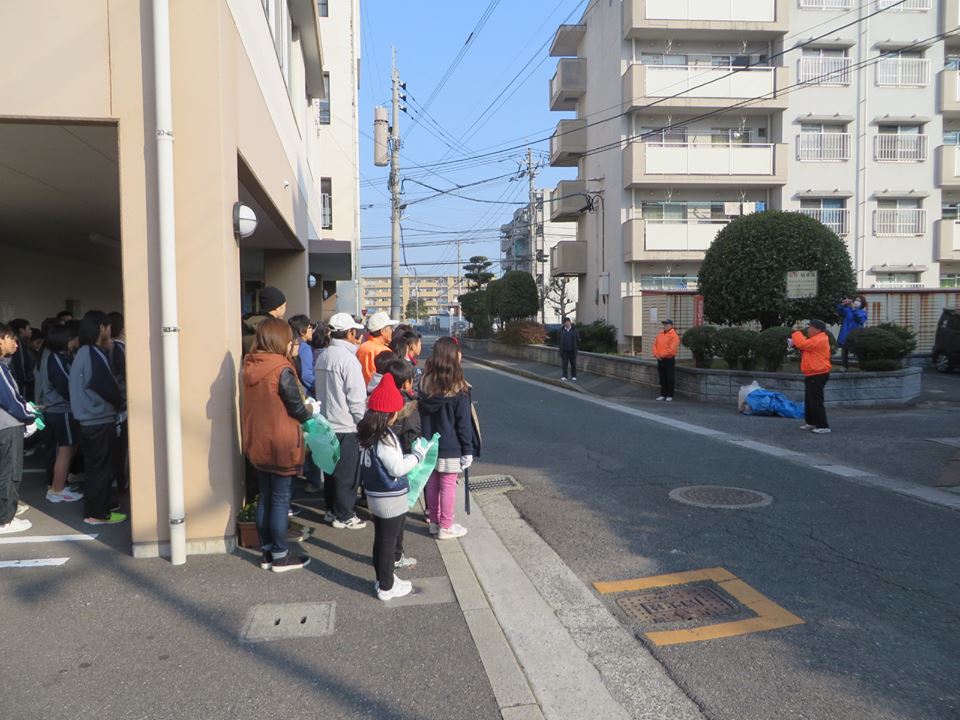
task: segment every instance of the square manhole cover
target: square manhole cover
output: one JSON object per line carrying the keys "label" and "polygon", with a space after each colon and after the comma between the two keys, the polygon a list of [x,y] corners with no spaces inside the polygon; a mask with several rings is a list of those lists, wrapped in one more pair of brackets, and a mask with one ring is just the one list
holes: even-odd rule
{"label": "square manhole cover", "polygon": [[240,637],[241,642],[250,643],[279,640],[318,637],[333,634],[335,619],[335,601],[315,603],[269,604],[255,606],[248,612]]}
{"label": "square manhole cover", "polygon": [[630,619],[645,624],[653,624],[696,620],[734,615],[739,613],[740,609],[726,599],[718,592],[709,586],[699,585],[686,585],[651,589],[631,594],[617,599],[617,604]]}
{"label": "square manhole cover", "polygon": [[516,479],[508,475],[488,475],[484,476],[470,477],[470,491],[475,493],[484,492],[503,492],[514,490],[522,489],[522,487]]}

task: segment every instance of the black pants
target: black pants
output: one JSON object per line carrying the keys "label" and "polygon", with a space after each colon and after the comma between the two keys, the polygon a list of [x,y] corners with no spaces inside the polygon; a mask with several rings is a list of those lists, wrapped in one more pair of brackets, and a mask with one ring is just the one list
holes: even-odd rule
{"label": "black pants", "polygon": [[658,360],[658,371],[660,387],[660,395],[664,397],[673,397],[675,386],[675,358]]}
{"label": "black pants", "polygon": [[805,423],[816,428],[829,428],[824,401],[824,388],[830,377],[829,373],[805,377]]}
{"label": "black pants", "polygon": [[19,500],[19,491],[22,479],[23,461],[23,441],[24,425],[18,425],[0,430],[0,525],[8,524],[15,516]]}
{"label": "black pants", "polygon": [[[577,372],[576,357],[577,353],[574,351],[561,351],[562,375],[564,378],[569,377],[577,377]],[[572,370],[572,374],[568,374],[568,369]]]}
{"label": "black pants", "polygon": [[128,423],[125,421],[119,425],[115,426],[118,430],[119,434],[116,444],[116,451],[114,455],[113,466],[113,472],[117,487],[119,492],[124,492],[128,489],[129,483],[128,444]]}
{"label": "black pants", "polygon": [[392,590],[394,579],[394,563],[402,557],[403,547],[403,527],[406,514],[390,518],[381,518],[374,516],[373,520],[375,533],[372,557],[377,579],[381,590]]}
{"label": "black pants", "polygon": [[841,358],[842,366],[845,370],[849,368],[849,350],[845,344],[842,348]]}
{"label": "black pants", "polygon": [[109,519],[111,512],[111,490],[114,474],[114,465],[117,441],[116,426],[112,421],[106,424],[81,427],[81,448],[85,457],[84,518]]}
{"label": "black pants", "polygon": [[343,522],[354,516],[355,511],[359,458],[359,447],[356,433],[337,433],[337,437],[340,442],[340,459],[332,475],[326,478],[324,484],[324,495],[327,512],[333,512],[337,520]]}

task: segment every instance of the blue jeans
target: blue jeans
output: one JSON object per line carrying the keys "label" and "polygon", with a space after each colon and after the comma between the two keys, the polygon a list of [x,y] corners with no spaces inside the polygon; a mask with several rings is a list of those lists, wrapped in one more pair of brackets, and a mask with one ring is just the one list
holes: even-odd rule
{"label": "blue jeans", "polygon": [[275,559],[285,556],[288,550],[287,536],[288,528],[288,512],[290,508],[292,478],[272,474],[258,469],[257,474],[259,485],[259,498],[256,511],[256,523],[262,550],[271,553]]}

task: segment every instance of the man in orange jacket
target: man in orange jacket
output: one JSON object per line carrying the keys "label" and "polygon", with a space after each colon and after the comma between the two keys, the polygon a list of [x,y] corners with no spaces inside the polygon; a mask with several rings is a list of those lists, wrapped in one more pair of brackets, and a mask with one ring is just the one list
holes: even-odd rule
{"label": "man in orange jacket", "polygon": [[805,381],[805,424],[799,429],[812,431],[818,434],[826,434],[831,432],[828,422],[824,402],[824,389],[830,375],[831,367],[831,349],[825,323],[815,319],[810,321],[805,335],[799,331],[794,331],[789,342],[801,352],[801,368]]}
{"label": "man in orange jacket", "polygon": [[675,330],[672,319],[665,319],[663,323],[663,331],[656,336],[653,347],[653,354],[658,362],[658,370],[660,386],[660,394],[655,400],[672,402],[674,393],[676,356],[680,343],[680,339]]}
{"label": "man in orange jacket", "polygon": [[378,311],[368,319],[367,324],[369,335],[368,339],[358,347],[356,356],[361,365],[365,384],[369,384],[371,378],[376,372],[374,361],[378,355],[389,350],[389,344],[392,338],[394,327],[398,325],[399,321],[393,321],[385,311]]}

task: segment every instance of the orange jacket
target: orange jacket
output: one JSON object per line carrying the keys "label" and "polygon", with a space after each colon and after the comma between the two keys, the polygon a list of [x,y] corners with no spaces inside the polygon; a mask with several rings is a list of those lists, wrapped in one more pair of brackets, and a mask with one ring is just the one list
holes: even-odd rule
{"label": "orange jacket", "polygon": [[389,350],[387,343],[382,336],[378,337],[371,337],[359,346],[356,356],[361,365],[365,384],[369,384],[372,377],[376,372],[375,363],[375,358],[380,354]]}
{"label": "orange jacket", "polygon": [[653,348],[653,354],[656,359],[669,359],[675,357],[679,348],[680,343],[680,339],[675,330],[671,327],[669,330],[663,331],[656,336]]}
{"label": "orange jacket", "polygon": [[799,331],[794,331],[792,335],[794,346],[801,351],[801,371],[806,376],[812,376],[829,373],[832,367],[831,362],[831,351],[829,337],[826,332],[821,332],[809,338]]}

